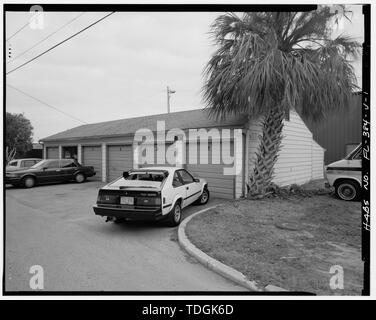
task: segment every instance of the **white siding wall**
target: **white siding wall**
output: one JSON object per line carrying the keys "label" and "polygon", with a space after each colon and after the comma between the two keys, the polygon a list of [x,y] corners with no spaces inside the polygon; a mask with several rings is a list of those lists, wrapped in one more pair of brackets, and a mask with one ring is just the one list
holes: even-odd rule
{"label": "white siding wall", "polygon": [[324,178],[324,155],[325,149],[324,149],[317,143],[312,139],[312,179],[320,179]]}
{"label": "white siding wall", "polygon": [[243,150],[243,148],[244,144],[242,142],[241,148],[238,148],[236,143],[234,141],[234,154],[235,160],[234,158],[235,163],[236,171],[239,172],[235,177],[235,198],[240,198],[243,194],[243,185],[244,181],[243,180],[244,172],[244,168],[242,168],[243,164],[243,157],[245,150]]}
{"label": "white siding wall", "polygon": [[[283,134],[283,138],[278,160],[275,165],[275,175],[274,182],[281,186],[293,184],[302,184],[314,179],[318,179],[323,178],[323,173],[324,149],[313,140],[312,134],[300,117],[295,111],[290,111],[290,120],[284,122]],[[254,165],[255,155],[258,144],[258,135],[261,135],[261,125],[256,121],[251,121],[249,127],[248,162],[250,174]]]}

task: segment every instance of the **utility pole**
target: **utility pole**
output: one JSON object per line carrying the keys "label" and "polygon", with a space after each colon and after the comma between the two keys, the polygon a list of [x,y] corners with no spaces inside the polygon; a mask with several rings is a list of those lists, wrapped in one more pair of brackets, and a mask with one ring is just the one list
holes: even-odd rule
{"label": "utility pole", "polygon": [[170,112],[170,98],[171,94],[175,93],[176,92],[175,90],[171,90],[168,85],[167,87],[167,110],[169,114]]}

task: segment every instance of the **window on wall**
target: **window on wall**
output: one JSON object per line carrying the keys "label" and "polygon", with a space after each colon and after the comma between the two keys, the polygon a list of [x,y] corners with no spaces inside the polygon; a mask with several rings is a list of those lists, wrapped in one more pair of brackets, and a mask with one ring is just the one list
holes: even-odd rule
{"label": "window on wall", "polygon": [[78,150],[77,146],[69,146],[65,147],[66,146],[62,147],[62,158],[65,159],[73,159],[77,157]]}

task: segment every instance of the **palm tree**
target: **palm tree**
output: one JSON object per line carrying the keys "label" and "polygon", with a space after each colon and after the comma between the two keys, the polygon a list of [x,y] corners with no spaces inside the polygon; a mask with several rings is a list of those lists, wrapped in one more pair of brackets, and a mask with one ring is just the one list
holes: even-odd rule
{"label": "palm tree", "polygon": [[[316,10],[308,12],[246,12],[241,17],[233,13],[227,13],[218,17],[211,26],[211,33],[218,48],[209,61],[204,71],[205,79],[203,93],[209,114],[213,117],[220,118],[235,114],[247,114],[249,118],[262,119],[262,133],[256,156],[254,168],[250,176],[249,187],[250,195],[264,196],[269,190],[273,177],[275,164],[281,147],[283,122],[291,109],[296,110],[303,119],[314,121],[322,120],[327,113],[343,110],[348,106],[352,93],[357,89],[354,71],[350,60],[358,55],[360,44],[349,37],[342,35],[332,39],[333,30],[341,17],[336,13],[332,13],[329,7],[320,7]],[[346,11],[343,7],[347,19]]]}

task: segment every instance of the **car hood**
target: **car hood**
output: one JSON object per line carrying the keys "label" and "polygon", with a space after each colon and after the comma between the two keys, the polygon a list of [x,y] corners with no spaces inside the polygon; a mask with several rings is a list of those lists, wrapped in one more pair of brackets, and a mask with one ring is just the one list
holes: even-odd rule
{"label": "car hood", "polygon": [[102,189],[108,189],[117,190],[122,189],[133,190],[137,189],[138,190],[147,190],[160,191],[162,183],[161,182],[149,181],[130,180],[126,180],[123,178],[119,178],[119,179],[112,182],[103,187]]}
{"label": "car hood", "polygon": [[352,161],[344,159],[328,164],[327,168],[335,168],[340,167],[338,168],[355,167],[362,167],[359,164],[355,163]]}

